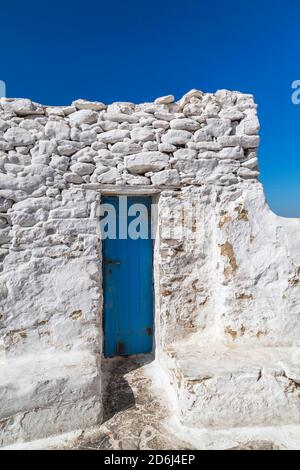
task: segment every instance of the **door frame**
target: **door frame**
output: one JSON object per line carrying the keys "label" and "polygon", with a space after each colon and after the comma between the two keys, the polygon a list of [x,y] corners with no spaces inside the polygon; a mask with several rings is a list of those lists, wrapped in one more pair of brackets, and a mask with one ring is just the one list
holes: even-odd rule
{"label": "door frame", "polygon": [[[158,307],[159,309],[159,270],[157,261],[158,257],[159,244],[158,229],[158,217],[153,217],[152,210],[151,211],[151,229],[156,234],[152,240],[152,291],[153,301],[152,305],[153,324],[153,328],[152,351],[149,353],[155,357],[156,348],[157,321],[159,317]],[[100,206],[102,197],[112,196],[117,197],[122,196],[151,197],[151,204],[155,204],[158,205],[159,198],[161,190],[156,188],[150,188],[122,187],[118,188],[114,185],[113,187],[100,189],[99,218],[100,220]],[[118,356],[110,358],[106,358],[104,354],[105,341],[104,316],[104,303],[102,302],[101,322],[102,342],[102,349],[101,354],[104,360],[110,360]],[[103,284],[104,280],[103,275],[103,246],[101,237],[100,236],[101,248],[101,262],[102,282],[101,287],[103,300],[104,298],[104,288]]]}

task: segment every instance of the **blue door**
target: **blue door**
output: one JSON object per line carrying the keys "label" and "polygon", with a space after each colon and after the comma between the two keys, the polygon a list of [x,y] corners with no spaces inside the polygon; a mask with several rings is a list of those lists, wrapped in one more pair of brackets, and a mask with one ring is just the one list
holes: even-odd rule
{"label": "blue door", "polygon": [[[117,197],[110,196],[101,200],[104,209],[108,203],[113,208],[116,216],[115,225],[112,220],[110,226],[102,225],[102,239],[106,229],[109,233],[103,241],[103,264],[104,312],[104,353],[107,358],[117,355],[131,355],[151,352],[153,339],[153,298],[152,265],[151,214],[151,198],[145,197]],[[102,222],[108,213],[105,209],[102,215]]]}

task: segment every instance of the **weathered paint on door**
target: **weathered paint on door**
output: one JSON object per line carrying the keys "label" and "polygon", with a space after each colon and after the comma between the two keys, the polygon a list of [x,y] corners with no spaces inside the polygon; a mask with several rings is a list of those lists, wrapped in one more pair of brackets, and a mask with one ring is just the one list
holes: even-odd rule
{"label": "weathered paint on door", "polygon": [[[148,226],[147,239],[132,239],[128,237],[123,240],[119,232],[120,222],[120,198],[111,196],[102,199],[102,203],[108,203],[113,205],[116,211],[116,239],[106,238],[103,242],[103,267],[104,275],[103,279],[104,295],[104,353],[107,358],[117,355],[130,355],[151,352],[153,339],[153,301],[152,268],[151,211],[151,197],[127,197],[127,207],[130,208],[134,204],[143,204],[148,210],[147,222]],[[127,227],[137,217],[127,215]],[[121,217],[125,217],[122,212]]]}

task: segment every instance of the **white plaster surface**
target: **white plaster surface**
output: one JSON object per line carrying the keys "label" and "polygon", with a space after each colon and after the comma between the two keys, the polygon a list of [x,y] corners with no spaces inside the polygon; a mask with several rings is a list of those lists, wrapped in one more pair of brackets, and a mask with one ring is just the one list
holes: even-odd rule
{"label": "white plaster surface", "polygon": [[[157,361],[151,362],[146,358],[121,359],[112,360],[108,389],[104,401],[105,408],[114,408],[115,412],[102,425],[88,429],[81,429],[77,431],[34,441],[17,443],[5,447],[5,449],[59,449],[134,450],[178,449],[187,450],[247,449],[286,450],[299,448],[300,434],[300,425],[245,427],[222,429],[204,428],[193,428],[182,425],[177,416],[177,402],[174,388],[170,385],[170,381]],[[129,384],[124,388],[125,383]]]}

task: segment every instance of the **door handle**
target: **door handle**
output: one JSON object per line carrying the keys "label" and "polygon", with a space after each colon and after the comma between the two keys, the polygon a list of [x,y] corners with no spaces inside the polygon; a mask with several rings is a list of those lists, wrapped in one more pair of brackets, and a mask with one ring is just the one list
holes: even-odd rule
{"label": "door handle", "polygon": [[120,261],[112,260],[104,260],[104,263],[110,264],[111,266],[111,264],[115,265],[119,265],[121,264]]}

